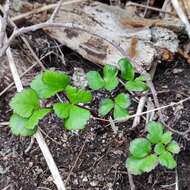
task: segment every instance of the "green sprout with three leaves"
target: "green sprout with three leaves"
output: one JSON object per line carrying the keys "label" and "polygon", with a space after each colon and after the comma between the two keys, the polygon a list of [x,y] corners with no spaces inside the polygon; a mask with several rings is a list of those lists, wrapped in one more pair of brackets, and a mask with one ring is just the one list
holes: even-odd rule
{"label": "green sprout with three leaves", "polygon": [[22,92],[18,92],[12,99],[9,106],[13,109],[13,114],[10,119],[10,125],[12,133],[18,136],[32,136],[37,131],[37,127],[40,120],[44,118],[48,113],[52,112],[52,108],[44,108],[40,106],[40,102],[55,95],[60,92],[64,92],[68,98],[69,102],[61,103],[56,103],[53,105],[53,109],[58,117],[64,120],[64,128],[71,130],[76,130],[83,129],[90,117],[90,113],[87,109],[79,107],[77,104],[82,103],[89,103],[92,99],[92,94],[88,91],[78,89],[69,85],[70,81],[69,76],[62,72],[50,71],[48,70],[38,75],[31,83],[31,88],[24,89]]}
{"label": "green sprout with three leaves", "polygon": [[117,119],[128,116],[129,114],[128,110],[127,108],[131,105],[131,101],[128,94],[120,93],[114,99],[114,101],[108,98],[103,100],[102,101],[100,105],[99,111],[100,115],[104,116],[108,114],[113,108],[114,110],[113,115],[114,113],[114,119]]}
{"label": "green sprout with three leaves", "polygon": [[172,140],[172,136],[171,132],[166,131],[165,133],[164,131],[164,127],[161,123],[152,121],[148,123],[147,127],[148,133],[146,138],[137,138],[132,141],[131,142],[129,147],[130,155],[126,161],[126,166],[131,174],[138,175],[139,175],[145,172],[149,172],[152,170],[159,164],[169,169],[174,169],[176,166],[176,162],[173,156],[174,154],[178,154],[180,150],[180,148],[176,141]]}

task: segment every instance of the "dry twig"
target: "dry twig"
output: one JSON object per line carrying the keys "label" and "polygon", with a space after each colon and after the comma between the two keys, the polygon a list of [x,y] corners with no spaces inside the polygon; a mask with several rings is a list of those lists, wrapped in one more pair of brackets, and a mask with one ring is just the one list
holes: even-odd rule
{"label": "dry twig", "polygon": [[176,11],[179,17],[184,24],[185,24],[186,28],[189,38],[190,38],[190,24],[187,17],[184,12],[178,1],[179,0],[171,0],[172,4]]}

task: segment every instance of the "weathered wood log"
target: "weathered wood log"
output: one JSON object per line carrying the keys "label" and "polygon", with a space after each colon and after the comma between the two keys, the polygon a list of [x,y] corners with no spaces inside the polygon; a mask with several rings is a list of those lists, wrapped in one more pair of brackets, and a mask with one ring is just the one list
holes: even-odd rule
{"label": "weathered wood log", "polygon": [[[118,7],[108,5],[97,2],[88,1],[83,3],[78,3],[66,6],[62,6],[60,11],[57,16],[55,22],[70,22],[79,24],[82,27],[87,30],[97,34],[118,44],[137,62],[149,70],[154,59],[160,57],[162,51],[156,51],[159,49],[166,49],[173,53],[177,52],[178,42],[176,34],[169,29],[156,26],[163,26],[174,27],[178,25],[183,27],[179,20],[175,21],[169,21],[158,22],[158,20],[148,21],[145,19],[131,17],[125,10]],[[107,63],[115,65],[122,56],[118,50],[101,38],[92,35],[84,32],[74,30],[49,28],[48,31],[49,35],[80,54],[85,58],[97,64],[105,64]]]}

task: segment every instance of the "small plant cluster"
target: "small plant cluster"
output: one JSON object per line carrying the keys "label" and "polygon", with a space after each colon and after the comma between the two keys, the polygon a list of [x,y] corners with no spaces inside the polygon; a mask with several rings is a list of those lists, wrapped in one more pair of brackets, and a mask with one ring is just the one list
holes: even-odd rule
{"label": "small plant cluster", "polygon": [[[83,129],[86,123],[90,117],[90,112],[86,109],[77,105],[80,103],[89,103],[92,99],[92,94],[88,91],[82,90],[69,85],[70,83],[70,79],[67,75],[62,72],[50,71],[48,70],[43,73],[37,76],[31,83],[29,88],[25,89],[21,92],[17,93],[11,100],[10,105],[14,112],[10,119],[10,125],[12,133],[16,135],[25,136],[32,136],[37,130],[37,126],[39,121],[46,116],[50,112],[54,111],[56,115],[60,118],[64,120],[64,127],[70,130],[74,130]],[[53,108],[44,108],[40,106],[40,101],[49,98],[60,92],[64,92],[68,100],[67,102],[61,103],[57,103],[53,104]]]}
{"label": "small plant cluster", "polygon": [[[39,121],[51,112],[53,112],[64,121],[64,127],[69,130],[79,130],[84,128],[91,115],[90,111],[81,105],[92,101],[93,97],[90,91],[84,90],[70,85],[71,81],[69,76],[62,72],[46,70],[46,71],[36,76],[34,80],[31,82],[30,87],[15,95],[10,102],[10,106],[13,110],[13,113],[10,119],[10,125],[12,133],[18,136],[31,136],[36,133]],[[172,154],[177,154],[179,151],[179,145],[173,140],[170,132],[163,132],[163,127],[160,123],[150,122],[148,125],[148,133],[147,138],[138,138],[132,141],[129,149],[131,154],[126,162],[126,166],[131,173],[136,175],[144,172],[148,172],[155,168],[159,163],[167,168],[172,169],[177,165]],[[116,67],[108,65],[104,65],[103,72],[91,71],[87,73],[88,86],[93,90],[105,89],[110,92],[116,88],[120,82],[118,76],[120,73],[120,77],[126,82],[122,82],[122,83],[127,91],[141,92],[146,91],[148,87],[143,76],[135,77],[135,72],[131,63],[126,58],[122,58],[118,63],[120,67],[120,72]],[[101,101],[98,111],[101,116],[105,116],[113,110],[114,119],[117,119],[129,116],[128,108],[131,104],[130,96],[126,93],[119,93],[113,99],[107,98]],[[43,107],[43,101],[57,94],[58,93],[63,93],[67,101],[54,103],[51,107]]]}
{"label": "small plant cluster", "polygon": [[126,161],[126,166],[131,173],[135,175],[137,175],[141,174],[145,172],[149,172],[152,170],[159,164],[169,169],[174,169],[176,166],[176,162],[173,156],[174,154],[178,154],[180,150],[180,148],[176,141],[172,140],[172,136],[171,132],[167,132],[169,131],[164,132],[164,126],[160,123],[152,121],[148,123],[147,127],[148,133],[146,138],[137,138],[132,141],[131,142],[129,148],[130,154],[131,154]]}
{"label": "small plant cluster", "polygon": [[[94,90],[105,89],[109,91],[113,90],[118,86],[119,82],[118,76],[117,76],[119,72],[116,67],[108,65],[106,65],[103,69],[103,73],[101,76],[100,72],[95,71],[91,71],[87,73],[87,78],[89,87]],[[128,94],[120,93],[113,100],[109,98],[102,100],[100,104],[99,113],[102,116],[106,116],[109,112],[113,110],[114,119],[118,119],[123,117],[127,117],[129,115],[128,108],[131,104],[131,101]],[[122,58],[118,63],[119,66],[121,71],[120,76],[120,77],[127,82],[123,85],[127,91],[134,92],[139,92],[144,91],[148,89],[148,87],[143,76],[140,76],[135,78],[135,71],[131,63],[125,58]]]}
{"label": "small plant cluster", "polygon": [[[11,100],[10,105],[14,112],[10,119],[10,124],[11,130],[15,135],[26,136],[32,136],[36,132],[39,121],[45,117],[50,112],[54,111],[56,115],[60,118],[64,120],[64,128],[71,130],[76,130],[83,129],[90,117],[90,111],[78,105],[83,103],[88,103],[92,100],[92,96],[91,92],[86,90],[80,89],[70,85],[70,77],[63,72],[59,72],[46,70],[46,71],[38,75],[31,83],[29,88],[25,89],[21,92],[17,93]],[[90,71],[87,75],[88,83],[90,87],[94,90],[104,88],[109,91],[113,90],[118,86],[119,82],[117,77],[118,71],[115,66],[106,65],[103,70],[103,79],[98,72],[94,71]],[[100,106],[99,111],[100,115],[104,116],[108,114],[114,108],[114,118],[124,117],[128,115],[128,111],[127,109],[130,105],[130,100],[128,94],[121,93],[115,97],[114,102],[110,99],[103,100]],[[123,79],[128,79],[126,86],[131,86],[131,91],[141,91],[147,89],[146,83],[142,82],[133,82],[140,79],[134,79],[135,72],[132,66],[127,59],[122,59],[118,62],[121,67],[121,75]],[[63,92],[67,98],[68,102],[60,102],[53,104],[52,108],[45,108],[40,106],[40,101],[47,99],[55,95],[60,92]],[[134,84],[127,85],[131,82],[136,83]]]}

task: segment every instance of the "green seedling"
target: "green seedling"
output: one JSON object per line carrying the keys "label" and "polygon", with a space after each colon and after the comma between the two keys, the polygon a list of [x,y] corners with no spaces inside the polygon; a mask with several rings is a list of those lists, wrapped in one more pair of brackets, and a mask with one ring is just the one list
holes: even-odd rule
{"label": "green seedling", "polygon": [[99,72],[95,71],[91,71],[87,73],[87,78],[89,87],[94,90],[96,90],[104,88],[109,91],[111,91],[115,89],[118,86],[119,82],[117,77],[118,71],[115,66],[106,65],[103,69],[103,76],[101,76]]}
{"label": "green seedling", "polygon": [[140,76],[135,78],[135,71],[132,64],[129,62],[127,58],[124,58],[120,59],[118,63],[120,66],[121,74],[121,78],[127,81],[127,83],[125,85],[126,90],[130,91],[139,92],[144,91],[148,89],[148,87],[143,76]]}
{"label": "green seedling", "polygon": [[130,144],[129,151],[130,151],[130,155],[126,161],[126,166],[131,173],[135,175],[139,175],[145,172],[149,172],[152,170],[159,164],[169,169],[174,169],[176,166],[176,162],[173,156],[174,154],[178,154],[180,150],[180,148],[176,141],[172,140],[172,134],[169,132],[164,132],[164,126],[160,123],[152,121],[150,122],[149,122],[147,127],[148,131],[147,137],[145,138],[137,138],[133,140]]}
{"label": "green seedling", "polygon": [[128,116],[129,114],[128,109],[127,109],[131,104],[131,103],[130,99],[128,95],[123,93],[121,93],[117,95],[114,99],[114,101],[108,98],[103,100],[100,105],[99,112],[100,115],[104,116],[108,114],[113,108],[114,110],[113,115],[114,113],[114,119],[117,119]]}
{"label": "green seedling", "polygon": [[[51,97],[57,93],[62,92],[66,93],[70,103],[58,103],[53,106],[54,110],[61,118],[65,120],[65,128],[72,130],[85,128],[84,127],[87,121],[90,117],[90,112],[87,110],[76,105],[76,104],[89,102],[92,100],[92,96],[90,92],[74,88],[76,87],[69,86],[70,80],[69,76],[62,72],[48,71],[48,70],[43,73],[37,76],[31,83],[31,88],[24,89],[23,91],[18,93],[14,96],[10,102],[10,106],[13,110],[13,114],[10,119],[10,125],[12,133],[18,136],[32,136],[37,131],[37,127],[40,120],[44,118],[47,114],[51,112],[51,108],[42,108],[40,105],[40,101]],[[59,112],[67,112],[64,110],[68,110],[68,116],[61,117]]]}
{"label": "green seedling", "polygon": [[59,118],[64,119],[65,127],[66,128],[70,130],[76,130],[83,129],[85,126],[90,117],[90,112],[86,109],[80,107],[75,104],[84,103],[89,103],[92,99],[92,94],[88,91],[87,91],[70,86],[67,86],[65,91],[67,96],[69,100],[69,103],[58,103],[54,104],[53,108],[56,114]]}

